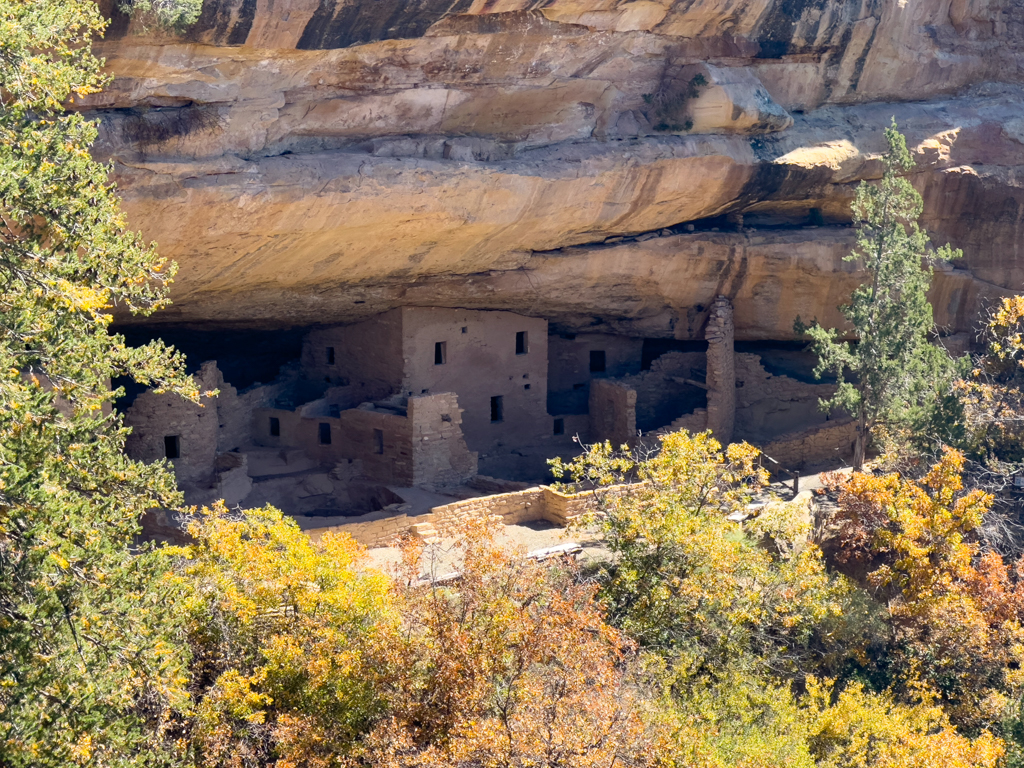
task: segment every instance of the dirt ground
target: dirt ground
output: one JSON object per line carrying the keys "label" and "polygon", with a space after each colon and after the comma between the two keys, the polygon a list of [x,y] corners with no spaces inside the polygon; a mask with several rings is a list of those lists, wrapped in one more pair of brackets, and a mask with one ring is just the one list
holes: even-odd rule
{"label": "dirt ground", "polygon": [[[584,549],[577,557],[577,561],[581,566],[608,560],[608,554],[597,535],[586,531],[570,531],[545,521],[514,525],[505,525],[496,540],[501,544],[518,549],[524,554],[551,547],[572,543],[580,544]],[[423,575],[441,576],[457,569],[457,556],[456,539],[445,536],[438,542],[427,547],[423,556]],[[400,551],[394,547],[378,547],[369,550],[370,566],[387,571],[400,561]]]}

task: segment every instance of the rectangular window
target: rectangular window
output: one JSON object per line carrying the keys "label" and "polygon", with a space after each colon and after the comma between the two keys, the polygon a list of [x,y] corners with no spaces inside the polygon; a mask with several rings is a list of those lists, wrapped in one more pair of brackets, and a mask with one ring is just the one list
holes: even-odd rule
{"label": "rectangular window", "polygon": [[516,355],[523,355],[528,353],[528,337],[526,331],[516,332]]}
{"label": "rectangular window", "polygon": [[490,408],[491,422],[499,422],[503,421],[503,396],[494,396],[490,398]]}
{"label": "rectangular window", "polygon": [[593,350],[589,352],[590,360],[589,368],[590,372],[605,372],[606,368],[606,354],[604,350]]}
{"label": "rectangular window", "polygon": [[446,342],[436,342],[434,349],[434,365],[441,365],[446,363]]}
{"label": "rectangular window", "polygon": [[326,359],[328,365],[335,365],[335,347],[326,347]]}
{"label": "rectangular window", "polygon": [[164,441],[165,455],[167,459],[176,459],[180,458],[180,440],[179,436],[165,436]]}
{"label": "rectangular window", "polygon": [[330,404],[328,407],[330,417],[335,418],[340,417],[341,410],[340,405],[334,404]]}
{"label": "rectangular window", "polygon": [[276,437],[280,436],[280,422],[279,418],[275,417],[269,417],[269,434]]}
{"label": "rectangular window", "polygon": [[384,435],[382,429],[373,429],[373,439],[374,453],[380,455],[384,454]]}
{"label": "rectangular window", "polygon": [[322,445],[331,445],[331,427],[329,423],[319,423],[319,443]]}
{"label": "rectangular window", "polygon": [[553,435],[564,435],[564,419],[558,418],[554,419],[553,426]]}

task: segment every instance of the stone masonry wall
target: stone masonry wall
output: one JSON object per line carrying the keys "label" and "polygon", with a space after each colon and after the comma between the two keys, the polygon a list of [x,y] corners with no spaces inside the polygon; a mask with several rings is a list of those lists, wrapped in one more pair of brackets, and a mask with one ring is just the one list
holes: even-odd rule
{"label": "stone masonry wall", "polygon": [[670,351],[653,361],[649,370],[617,379],[618,382],[636,391],[636,427],[645,432],[657,430],[669,424],[681,416],[703,407],[706,403],[706,395],[700,388],[689,382],[699,379],[706,366],[706,355],[702,352],[690,352]]}
{"label": "stone masonry wall", "polygon": [[[500,517],[502,523],[509,525],[544,520],[563,527],[580,515],[592,509],[596,493],[589,491],[573,494],[564,494],[547,486],[537,486],[520,491],[468,499],[433,508],[429,514],[412,517],[407,515],[381,516],[375,514],[372,520],[358,521],[327,528],[313,529],[308,532],[314,540],[327,531],[350,534],[356,541],[368,547],[391,546],[401,535],[410,533],[414,524],[429,523],[443,536],[455,536],[468,521],[489,517]],[[612,486],[599,492],[603,495],[618,495],[631,486]]]}
{"label": "stone masonry wall", "polygon": [[[172,393],[156,394],[150,390],[138,396],[125,414],[125,424],[133,429],[126,441],[125,451],[131,459],[151,463],[166,457],[165,437],[177,437],[179,457],[171,460],[175,474],[183,486],[204,482],[212,478],[218,443],[219,423],[216,400],[205,396],[198,405]],[[223,380],[214,362],[204,363],[196,378],[200,391],[216,389]]]}
{"label": "stone masonry wall", "polygon": [[707,425],[719,442],[726,444],[732,441],[736,412],[736,401],[733,309],[729,300],[723,296],[717,296],[712,305],[704,337],[708,340],[707,363]]}
{"label": "stone masonry wall", "polygon": [[758,441],[824,424],[828,416],[818,408],[818,401],[832,396],[836,389],[835,385],[807,383],[787,376],[776,376],[766,371],[759,355],[738,352],[735,356],[736,402],[735,439]]}
{"label": "stone masonry wall", "polygon": [[591,382],[589,401],[590,427],[591,439],[597,441],[610,440],[615,447],[635,442],[637,436],[636,421],[636,408],[637,394],[635,390],[616,381],[608,380],[595,380]]}
{"label": "stone masonry wall", "polygon": [[[777,461],[782,468],[789,470],[802,470],[833,463],[837,460],[848,461],[852,458],[852,448],[856,435],[856,422],[850,419],[827,422],[825,426],[811,428],[786,435],[765,444],[761,448],[764,454]],[[769,468],[775,467],[767,462]]]}
{"label": "stone masonry wall", "polygon": [[456,394],[448,392],[429,396],[411,397],[408,402],[408,416],[412,429],[413,485],[459,485],[477,474],[478,468],[478,454],[468,450],[462,430],[462,414]]}

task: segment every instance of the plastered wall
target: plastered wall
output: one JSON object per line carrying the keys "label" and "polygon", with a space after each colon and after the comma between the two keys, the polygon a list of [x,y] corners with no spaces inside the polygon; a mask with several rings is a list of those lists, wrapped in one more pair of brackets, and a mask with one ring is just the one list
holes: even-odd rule
{"label": "plastered wall", "polygon": [[[456,392],[462,412],[462,428],[469,448],[482,454],[498,449],[532,444],[551,433],[551,422],[547,413],[548,338],[546,321],[507,312],[406,307],[402,309],[403,343],[402,360],[405,372],[401,391],[406,396],[442,392]],[[494,395],[502,397],[502,420],[492,423],[491,400]],[[527,332],[527,351],[523,354],[516,354],[516,336],[518,332]],[[444,343],[444,364],[435,364],[435,344]]]}

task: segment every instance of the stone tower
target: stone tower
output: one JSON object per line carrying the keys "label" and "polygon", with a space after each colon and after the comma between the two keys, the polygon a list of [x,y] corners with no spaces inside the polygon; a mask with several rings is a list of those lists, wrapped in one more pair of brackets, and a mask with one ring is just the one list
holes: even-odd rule
{"label": "stone tower", "polygon": [[707,425],[718,441],[725,445],[731,441],[734,428],[736,405],[733,308],[728,298],[719,294],[713,302],[706,328],[705,337],[708,343],[707,358]]}

